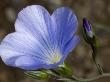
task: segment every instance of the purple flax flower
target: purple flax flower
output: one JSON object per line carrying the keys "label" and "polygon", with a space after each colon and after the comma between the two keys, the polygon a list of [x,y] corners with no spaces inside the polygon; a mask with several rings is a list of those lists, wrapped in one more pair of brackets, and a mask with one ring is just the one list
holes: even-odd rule
{"label": "purple flax flower", "polygon": [[83,18],[83,26],[86,31],[88,37],[89,36],[91,39],[93,36],[93,34],[91,26],[89,22],[86,18]]}
{"label": "purple flax flower", "polygon": [[77,29],[78,24],[77,19],[74,13],[69,8],[65,7],[58,8],[52,15],[49,14],[47,10],[43,7],[38,5],[34,5],[24,8],[18,15],[18,17],[15,23],[15,32],[7,35],[3,40],[1,43],[0,48],[0,54],[2,59],[7,65],[21,68],[27,70],[33,70],[42,68],[47,69],[49,69],[54,68],[63,63],[68,54],[73,50],[78,43],[79,42],[79,38],[75,33]]}

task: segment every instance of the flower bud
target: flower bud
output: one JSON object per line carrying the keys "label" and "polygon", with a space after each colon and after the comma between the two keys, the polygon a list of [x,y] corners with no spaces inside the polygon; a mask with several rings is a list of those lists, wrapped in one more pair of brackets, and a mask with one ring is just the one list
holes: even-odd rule
{"label": "flower bud", "polygon": [[91,47],[96,49],[99,48],[99,43],[97,38],[95,34],[91,25],[87,19],[85,18],[83,18],[83,30],[82,28],[83,32],[83,36],[86,42],[91,45]]}
{"label": "flower bud", "polygon": [[86,34],[89,38],[93,38],[93,35],[92,28],[89,22],[85,17],[83,20],[83,27],[85,30]]}

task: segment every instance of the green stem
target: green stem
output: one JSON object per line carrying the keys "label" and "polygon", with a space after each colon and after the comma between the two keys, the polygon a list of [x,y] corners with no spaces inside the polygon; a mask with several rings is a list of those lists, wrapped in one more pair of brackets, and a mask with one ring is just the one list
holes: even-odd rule
{"label": "green stem", "polygon": [[99,76],[88,79],[78,78],[74,76],[73,75],[73,80],[76,80],[78,82],[91,82],[99,79],[105,77],[110,77],[110,73],[104,73],[106,74],[99,75]]}
{"label": "green stem", "polygon": [[68,82],[90,82],[100,79],[104,77],[110,77],[110,73],[105,73],[104,75],[104,73],[101,75],[91,78],[87,79],[81,78],[75,76],[69,77],[65,77],[58,74],[55,70],[51,70],[54,74],[56,78],[57,76],[57,80]]}
{"label": "green stem", "polygon": [[58,80],[61,80],[71,82],[90,82],[100,79],[104,77],[110,77],[110,73],[106,73],[92,78],[87,79],[81,78],[75,77],[77,76],[73,76],[70,78],[65,78],[65,77]]}
{"label": "green stem", "polygon": [[95,47],[92,47],[93,52],[92,53],[92,57],[97,69],[100,75],[101,75],[103,74],[103,70],[100,64],[97,63],[96,58],[97,54],[96,56],[97,51],[96,51]]}

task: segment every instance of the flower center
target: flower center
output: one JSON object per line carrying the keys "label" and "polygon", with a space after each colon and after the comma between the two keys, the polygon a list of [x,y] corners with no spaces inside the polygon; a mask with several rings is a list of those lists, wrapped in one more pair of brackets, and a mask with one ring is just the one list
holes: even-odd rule
{"label": "flower center", "polygon": [[52,64],[56,63],[60,61],[61,57],[62,56],[58,55],[52,59],[51,64]]}

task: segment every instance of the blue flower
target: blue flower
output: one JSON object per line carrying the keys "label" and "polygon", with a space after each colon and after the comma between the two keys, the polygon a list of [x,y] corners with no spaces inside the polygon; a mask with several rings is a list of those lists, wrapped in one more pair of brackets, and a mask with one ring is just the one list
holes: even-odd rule
{"label": "blue flower", "polygon": [[78,23],[75,14],[69,8],[65,7],[58,8],[52,15],[49,14],[47,10],[43,7],[38,5],[33,5],[25,8],[19,13],[17,19],[15,23],[15,32],[12,33],[7,35],[3,40],[1,43],[0,48],[0,54],[2,59],[7,65],[20,68],[27,70],[33,70],[42,68],[46,69],[50,69],[58,67],[58,65],[62,64],[69,53],[70,52],[72,51],[79,42],[79,38],[75,33],[77,30]]}

